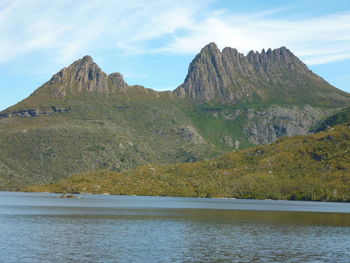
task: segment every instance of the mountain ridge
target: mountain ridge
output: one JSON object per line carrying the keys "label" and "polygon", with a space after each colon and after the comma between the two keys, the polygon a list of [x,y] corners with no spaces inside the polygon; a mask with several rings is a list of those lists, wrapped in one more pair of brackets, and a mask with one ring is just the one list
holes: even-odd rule
{"label": "mountain ridge", "polygon": [[[203,48],[190,64],[187,75],[183,83],[172,91],[157,91],[150,89],[146,90],[155,93],[165,93],[177,96],[181,98],[189,98],[194,100],[198,103],[217,103],[234,104],[242,102],[270,101],[274,100],[289,104],[303,100],[308,101],[304,97],[308,99],[311,104],[315,104],[334,106],[341,106],[346,100],[350,100],[349,94],[335,88],[319,76],[315,74],[286,47],[257,51],[250,51],[245,55],[239,52],[235,48],[227,47],[220,51],[215,43],[211,42]],[[116,93],[126,93],[132,88],[147,89],[141,85],[128,86],[120,72],[106,74],[93,60],[91,56],[87,55],[75,61],[69,66],[62,69],[52,76],[50,80],[34,91],[30,96],[52,96],[58,98],[63,98],[69,96],[76,96],[83,92],[98,92],[106,95]],[[304,93],[302,97],[298,97],[300,93]]]}
{"label": "mountain ridge", "polygon": [[[256,145],[272,143],[282,136],[290,136],[307,133],[320,122],[344,107],[350,104],[350,95],[335,88],[311,73],[283,48],[278,51],[269,50],[262,56],[255,52],[245,56],[241,55],[233,49],[225,48],[222,52],[210,43],[191,63],[186,83],[193,83],[188,93],[180,94],[181,86],[174,91],[166,91],[160,92],[137,85],[131,86],[126,83],[120,73],[107,74],[88,56],[83,57],[57,73],[27,98],[0,113],[0,189],[15,189],[28,184],[54,182],[71,174],[102,169],[117,171],[122,171],[148,163],[163,165],[174,163],[199,161],[216,157],[226,152],[239,150]],[[218,62],[226,61],[226,68],[212,62],[208,53],[213,53]],[[222,59],[222,53],[243,57],[232,61],[226,58]],[[270,56],[280,61],[276,64],[264,61]],[[234,82],[236,86],[224,86],[225,80]],[[191,98],[191,88],[199,98]],[[290,60],[296,60],[295,64],[288,64]],[[208,83],[208,77],[214,81]],[[236,67],[234,63],[241,65]]]}

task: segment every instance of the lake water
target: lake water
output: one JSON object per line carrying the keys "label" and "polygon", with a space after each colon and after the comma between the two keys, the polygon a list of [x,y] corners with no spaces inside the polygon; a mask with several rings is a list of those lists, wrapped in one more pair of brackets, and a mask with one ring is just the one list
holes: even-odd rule
{"label": "lake water", "polygon": [[64,199],[55,194],[33,193],[18,193],[0,192],[0,263],[25,262],[146,262],[323,262],[350,263],[350,203],[333,203],[260,200],[217,199],[117,196],[79,195],[80,199]]}

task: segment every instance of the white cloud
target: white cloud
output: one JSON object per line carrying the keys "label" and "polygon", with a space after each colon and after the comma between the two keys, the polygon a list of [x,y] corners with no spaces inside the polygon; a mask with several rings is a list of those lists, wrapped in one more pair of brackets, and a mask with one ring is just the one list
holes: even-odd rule
{"label": "white cloud", "polygon": [[119,47],[122,51],[145,52],[144,42],[172,33],[185,25],[189,24],[197,5],[194,0],[180,0],[175,2],[168,0],[107,0],[103,1],[97,0],[63,0],[59,1],[43,0],[11,0],[0,6],[0,62],[10,61],[24,54],[32,52],[52,51],[60,61],[70,62],[75,57],[97,48],[112,48]]}
{"label": "white cloud", "polygon": [[52,52],[52,59],[65,63],[69,63],[75,58],[98,49],[117,49],[127,55],[133,54],[162,52],[195,54],[207,43],[214,41],[222,48],[226,46],[234,47],[243,52],[271,47],[287,46],[309,64],[320,64],[350,58],[350,12],[303,19],[276,18],[275,14],[282,10],[277,9],[244,15],[234,13],[230,10],[207,10],[206,3],[212,1],[180,0],[176,1],[168,0],[66,0],[55,1],[47,0],[3,0],[0,4],[0,62],[5,63],[27,54],[46,52]]}
{"label": "white cloud", "polygon": [[169,45],[156,50],[162,52],[185,53],[191,53],[198,52],[199,48],[209,42],[215,40],[219,47],[231,46],[236,48],[242,52],[247,52],[251,50],[260,50],[263,48],[286,46],[298,55],[302,56],[308,64],[319,64],[326,63],[337,60],[346,59],[350,57],[350,12],[346,14],[338,14],[309,19],[303,19],[296,21],[284,19],[274,19],[264,16],[256,17],[228,14],[217,16],[212,16],[199,23],[192,24],[188,29],[189,33],[184,36],[175,36],[173,41]]}

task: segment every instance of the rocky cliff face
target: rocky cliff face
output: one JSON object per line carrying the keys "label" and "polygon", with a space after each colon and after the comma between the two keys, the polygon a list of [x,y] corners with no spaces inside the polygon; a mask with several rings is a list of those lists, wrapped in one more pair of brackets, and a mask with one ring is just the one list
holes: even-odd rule
{"label": "rocky cliff face", "polygon": [[291,51],[284,47],[272,50],[264,50],[260,53],[251,51],[245,56],[233,48],[227,47],[220,51],[217,47],[215,43],[211,43],[202,49],[189,66],[188,74],[183,84],[178,87],[175,92],[178,96],[183,97],[187,96],[200,102],[216,100],[225,103],[237,103],[237,102],[258,100],[269,101],[273,100],[283,102],[291,103],[309,100],[313,102],[324,103],[332,103],[338,101],[344,101],[344,96],[349,96],[343,92],[334,88],[321,78],[309,70],[306,65],[299,60]]}
{"label": "rocky cliff face", "polygon": [[324,118],[334,111],[329,109],[327,110],[318,108],[314,108],[308,105],[301,107],[289,107],[273,106],[264,110],[258,110],[250,109],[247,113],[248,120],[242,127],[243,131],[248,135],[250,142],[257,145],[271,143],[283,136],[291,136],[304,134],[308,134],[311,128]]}

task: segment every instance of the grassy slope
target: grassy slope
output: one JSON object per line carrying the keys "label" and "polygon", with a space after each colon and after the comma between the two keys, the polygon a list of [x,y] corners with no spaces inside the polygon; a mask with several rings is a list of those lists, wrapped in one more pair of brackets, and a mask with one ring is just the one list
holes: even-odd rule
{"label": "grassy slope", "polygon": [[[213,146],[207,139],[202,143],[195,143],[182,135],[178,128],[194,125],[191,119],[186,113],[189,105],[170,96],[165,93],[160,93],[158,97],[153,94],[148,95],[143,92],[135,92],[130,100],[124,96],[104,97],[97,94],[93,96],[83,96],[62,102],[61,106],[72,106],[72,111],[61,114],[56,113],[51,115],[32,118],[11,117],[0,121],[0,189],[11,190],[30,184],[56,181],[73,173],[102,169],[121,171],[143,164],[152,163],[163,164],[201,160],[214,157],[223,153],[223,149]],[[24,103],[27,108],[35,108],[26,100]],[[54,102],[41,103],[47,107]],[[12,110],[16,110],[18,106],[14,106]]]}
{"label": "grassy slope", "polygon": [[336,127],[331,130],[312,135],[283,138],[273,144],[246,149],[238,152],[229,153],[210,161],[162,166],[147,165],[122,173],[107,171],[101,171],[85,173],[72,176],[57,183],[43,186],[34,186],[24,190],[29,191],[72,192],[80,192],[122,194],[213,197],[244,198],[271,199],[312,200],[350,201],[350,127],[347,123]]}

